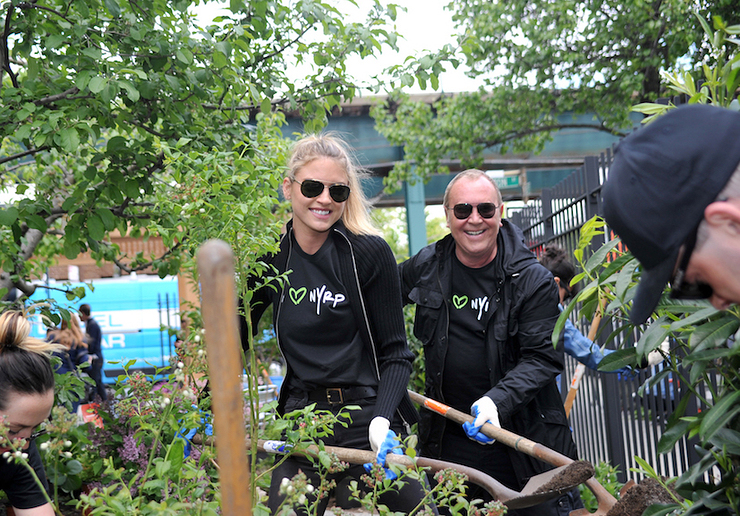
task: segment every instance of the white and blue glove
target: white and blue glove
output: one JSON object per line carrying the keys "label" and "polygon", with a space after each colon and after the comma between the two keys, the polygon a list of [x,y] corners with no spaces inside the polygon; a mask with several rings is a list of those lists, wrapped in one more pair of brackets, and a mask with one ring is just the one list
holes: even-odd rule
{"label": "white and blue glove", "polygon": [[[398,476],[387,467],[386,457],[388,453],[402,455],[400,441],[395,432],[389,429],[390,423],[388,419],[377,415],[371,422],[369,426],[369,441],[372,449],[376,454],[376,462],[382,466],[385,471],[385,475],[386,479],[394,480]],[[372,471],[373,463],[365,463],[364,468],[369,473]]]}
{"label": "white and blue glove", "polygon": [[484,423],[489,423],[499,428],[501,427],[498,414],[497,408],[494,402],[488,396],[483,396],[471,405],[471,413],[475,418],[473,422],[466,422],[462,425],[465,432],[470,439],[482,444],[491,444],[496,440],[487,436],[480,431]]}

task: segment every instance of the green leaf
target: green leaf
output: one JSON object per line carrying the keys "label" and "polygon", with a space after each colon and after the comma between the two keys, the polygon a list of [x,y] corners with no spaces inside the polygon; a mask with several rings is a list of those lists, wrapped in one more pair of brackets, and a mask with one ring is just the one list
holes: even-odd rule
{"label": "green leaf", "polygon": [[16,222],[18,218],[19,213],[17,208],[11,206],[5,209],[0,209],[0,225],[6,226],[10,226]]}
{"label": "green leaf", "polygon": [[36,229],[44,233],[46,232],[48,228],[46,223],[44,219],[40,216],[35,214],[29,214],[25,216],[25,220],[27,224],[30,228]]}
{"label": "green leaf", "polygon": [[107,152],[114,154],[123,152],[127,151],[127,139],[122,136],[116,136],[108,140],[107,147]]}
{"label": "green leaf", "polygon": [[105,233],[105,227],[100,217],[95,214],[93,214],[88,217],[87,222],[87,226],[88,232],[91,238],[97,241],[103,240]]}
{"label": "green leaf", "polygon": [[[79,136],[76,130],[72,128],[62,129],[58,134],[59,144],[66,152],[73,153],[77,151],[80,145],[80,141]],[[55,137],[55,142],[57,139]]]}
{"label": "green leaf", "polygon": [[731,394],[725,395],[708,411],[704,411],[699,431],[701,438],[706,441],[712,438],[717,431],[724,427],[738,414],[740,414],[740,406],[737,406],[737,401],[740,400],[740,391],[736,391]]}
{"label": "green leaf", "polygon": [[120,5],[117,0],[104,0],[104,4],[109,13],[115,18],[119,17],[121,13]]}
{"label": "green leaf", "polygon": [[109,208],[101,207],[95,209],[96,215],[100,218],[103,223],[104,227],[106,231],[110,231],[114,229],[116,223],[116,219],[114,215]]}
{"label": "green leaf", "polygon": [[88,86],[89,90],[93,93],[100,93],[104,89],[107,84],[107,79],[100,76],[96,76],[89,80]]}

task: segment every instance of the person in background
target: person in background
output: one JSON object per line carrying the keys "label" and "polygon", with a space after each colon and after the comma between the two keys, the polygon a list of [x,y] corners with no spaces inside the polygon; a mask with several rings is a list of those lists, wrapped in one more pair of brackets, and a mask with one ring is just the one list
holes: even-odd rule
{"label": "person in background", "polygon": [[[50,354],[59,346],[29,336],[31,325],[21,312],[8,311],[0,315],[0,413],[7,428],[6,438],[11,440],[27,454],[27,461],[44,487],[48,492],[48,486],[43,465],[34,439],[43,431],[43,424],[49,418],[54,402],[54,375],[50,361]],[[25,465],[3,457],[0,461],[0,489],[5,492],[17,516],[54,516],[55,512],[42,489]],[[11,451],[11,446],[5,441],[0,444],[0,456]],[[21,447],[20,439],[26,441]]]}
{"label": "person in background", "polygon": [[70,371],[76,370],[76,368],[89,361],[88,346],[86,342],[85,336],[82,332],[79,321],[75,315],[71,314],[69,322],[63,319],[59,329],[53,329],[47,332],[47,339],[63,346],[63,349],[53,354],[61,359],[61,363],[55,371],[59,374],[63,374]]}
{"label": "person in background", "polygon": [[[575,287],[570,285],[571,281],[575,275],[575,267],[569,259],[565,250],[556,245],[548,245],[543,255],[540,259],[540,263],[552,273],[559,290],[559,309],[562,311],[567,300],[576,294]],[[598,365],[604,357],[614,351],[606,349],[602,351],[599,346],[582,334],[568,318],[563,329],[565,352],[592,370],[598,370]],[[633,376],[635,371],[626,366],[610,372],[623,374]]]}
{"label": "person in background", "polygon": [[[426,394],[459,410],[472,413],[476,420],[461,427],[429,412],[423,412],[419,433],[422,455],[463,464],[483,471],[510,488],[520,491],[530,478],[553,467],[490,439],[479,431],[486,421],[533,440],[574,459],[578,456],[554,377],[564,369],[563,342],[552,343],[551,337],[558,315],[558,288],[552,276],[523,243],[523,235],[517,227],[502,219],[503,203],[501,195],[493,180],[482,170],[467,170],[455,176],[448,185],[444,195],[444,206],[450,234],[425,248],[399,266],[404,303],[416,303],[414,334],[423,343],[426,368]],[[508,515],[564,515],[583,506],[577,489],[548,502],[527,509],[509,510]],[[471,485],[467,497],[490,500],[490,495]]]}
{"label": "person in background", "polygon": [[102,379],[103,362],[102,341],[102,333],[100,327],[91,315],[91,309],[89,304],[82,304],[79,308],[80,319],[85,323],[85,328],[87,337],[88,353],[91,359],[91,365],[88,371],[89,376],[95,381],[97,394],[103,402],[107,400],[107,395],[105,385]]}
{"label": "person in background", "polygon": [[[359,171],[354,164],[344,143],[333,135],[308,135],[295,144],[282,185],[282,193],[292,206],[293,216],[288,223],[277,254],[259,258],[282,274],[289,270],[288,283],[273,281],[256,290],[250,304],[253,329],[258,328],[259,319],[269,305],[273,304],[273,323],[279,347],[286,361],[287,371],[280,390],[278,412],[284,414],[315,403],[316,409],[337,412],[347,405],[359,405],[361,410],[351,412],[352,421],[347,428],[335,424],[333,435],[322,438],[325,444],[374,451],[380,464],[385,464],[385,455],[398,435],[405,435],[418,416],[406,392],[413,356],[407,346],[396,262],[390,248],[372,225],[368,216],[369,204],[362,191]],[[315,488],[319,485],[319,473],[309,460],[291,456],[272,472],[268,504],[273,514],[286,497],[279,491],[282,480],[303,471]],[[380,501],[394,511],[408,513],[423,500],[424,492],[418,482],[407,481],[402,489],[382,495]],[[347,476],[359,480],[366,470],[360,465],[329,477],[339,483]],[[243,346],[248,346],[245,320],[241,323]],[[323,498],[317,514],[324,513],[329,498]],[[295,507],[296,513],[303,514],[303,509]],[[251,288],[259,278],[251,278]]]}

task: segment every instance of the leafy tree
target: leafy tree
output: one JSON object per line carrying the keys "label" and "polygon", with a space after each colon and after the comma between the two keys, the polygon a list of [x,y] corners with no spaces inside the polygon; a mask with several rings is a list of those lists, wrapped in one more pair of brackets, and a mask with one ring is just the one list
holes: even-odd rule
{"label": "leafy tree", "polygon": [[[248,257],[266,251],[278,230],[271,213],[287,145],[278,127],[284,123],[283,110],[299,110],[308,132],[325,125],[327,111],[355,95],[358,85],[345,69],[345,60],[352,56],[366,57],[395,46],[396,34],[389,29],[396,8],[375,2],[363,23],[346,23],[335,2],[270,0],[231,1],[225,14],[203,28],[189,11],[190,1],[50,0],[25,1],[9,0],[2,5],[3,20],[0,41],[0,169],[3,190],[17,195],[0,209],[0,293],[14,287],[29,295],[35,288],[30,279],[40,276],[56,254],[74,257],[88,249],[96,260],[114,262],[125,272],[151,267],[162,276],[176,273],[190,261],[193,247],[216,235],[233,243],[246,265]],[[161,236],[167,250],[162,256],[126,256],[107,238],[112,231],[140,237]]]}
{"label": "leafy tree", "polygon": [[[587,128],[622,136],[631,130],[630,107],[637,102],[652,102],[666,92],[660,76],[661,71],[676,72],[710,57],[710,48],[703,43],[700,23],[692,13],[698,7],[701,16],[722,15],[728,24],[739,23],[737,2],[725,0],[695,2],[688,0],[641,1],[581,0],[514,0],[506,2],[464,0],[448,4],[460,31],[459,48],[470,69],[470,75],[480,78],[483,84],[479,91],[445,96],[431,104],[412,102],[402,95],[374,111],[378,129],[395,145],[404,145],[406,161],[396,167],[387,182],[393,187],[401,180],[412,178],[411,161],[414,165],[413,173],[422,178],[445,169],[440,163],[442,159],[461,159],[464,167],[480,166],[483,150],[493,148],[500,152],[540,152],[554,131],[567,128]],[[592,120],[574,119],[571,114],[593,114]]]}

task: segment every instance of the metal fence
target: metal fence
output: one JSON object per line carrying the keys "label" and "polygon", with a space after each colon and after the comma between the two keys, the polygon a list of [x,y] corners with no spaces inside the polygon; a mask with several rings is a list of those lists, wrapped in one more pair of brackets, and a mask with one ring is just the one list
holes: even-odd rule
{"label": "metal fence", "polygon": [[[587,370],[583,378],[570,415],[570,422],[580,457],[595,464],[603,460],[619,468],[618,481],[641,480],[642,476],[630,470],[639,467],[634,456],[642,457],[661,474],[671,477],[679,475],[699,459],[691,442],[679,441],[671,452],[659,455],[656,448],[667,421],[679,400],[690,395],[686,388],[669,376],[652,389],[640,388],[652,374],[657,374],[659,365],[642,371],[634,377]],[[554,243],[572,252],[578,245],[580,227],[593,216],[601,214],[601,188],[612,160],[611,149],[596,157],[587,157],[582,167],[553,188],[543,190],[541,198],[519,211],[509,215],[511,221],[523,230],[527,244],[538,256],[547,244]],[[565,372],[562,376],[562,391],[564,397],[577,364],[574,358],[566,356]],[[571,320],[586,335],[590,322],[573,315]],[[601,240],[592,242],[589,252],[593,252],[609,239],[608,231]],[[616,344],[632,345],[640,335],[620,336],[631,341]],[[692,399],[688,413],[694,413],[701,408]],[[598,344],[603,347],[603,337],[612,332],[606,327]]]}

